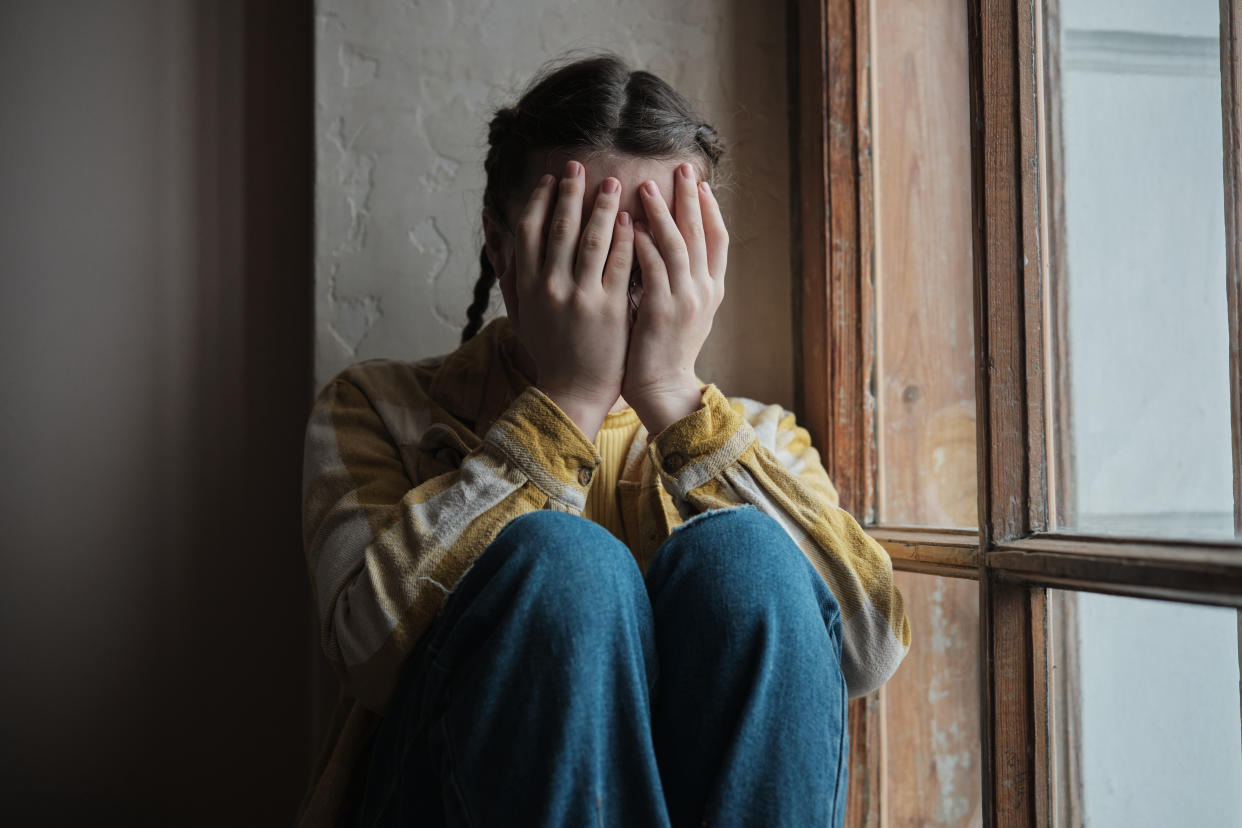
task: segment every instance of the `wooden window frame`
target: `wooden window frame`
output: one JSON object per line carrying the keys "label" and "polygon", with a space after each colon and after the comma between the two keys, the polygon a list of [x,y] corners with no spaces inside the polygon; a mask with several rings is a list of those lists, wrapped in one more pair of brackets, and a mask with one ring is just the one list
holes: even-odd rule
{"label": "wooden window frame", "polygon": [[[898,570],[972,579],[979,583],[982,792],[986,825],[1051,825],[1053,774],[1066,771],[1052,763],[1049,743],[1047,649],[1059,622],[1048,610],[1050,588],[1242,607],[1242,543],[1115,537],[1050,530],[1047,415],[1045,366],[1062,355],[1044,353],[1046,311],[1045,256],[1057,267],[1057,216],[1043,217],[1040,210],[1041,163],[1060,164],[1055,140],[1042,155],[1040,130],[1060,113],[1040,111],[1043,72],[1035,27],[1045,19],[1039,0],[967,0],[971,149],[979,521],[978,531],[878,525],[875,520],[876,487],[874,201],[871,161],[870,0],[795,0],[788,5],[791,94],[793,261],[799,282],[794,292],[794,325],[798,351],[798,408],[840,493],[842,504],[887,548]],[[1242,258],[1242,114],[1238,106],[1242,29],[1242,0],[1220,0],[1229,369],[1235,525],[1242,536],[1242,373],[1239,268]],[[847,819],[850,826],[877,826],[883,822],[882,716],[874,696],[850,704],[851,780]]]}

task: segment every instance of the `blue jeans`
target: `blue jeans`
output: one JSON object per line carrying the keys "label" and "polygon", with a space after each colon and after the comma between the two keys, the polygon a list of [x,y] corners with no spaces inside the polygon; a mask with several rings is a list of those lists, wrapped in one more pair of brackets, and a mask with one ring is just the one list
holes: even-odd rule
{"label": "blue jeans", "polygon": [[847,692],[840,665],[842,629],[838,604],[808,560],[776,522],[752,506],[707,511],[685,523],[664,540],[644,579],[630,551],[604,528],[582,517],[546,510],[524,514],[508,523],[462,580],[411,657],[375,737],[359,801],[351,806],[355,826],[439,825],[464,826],[841,826],[844,816],[848,763]]}

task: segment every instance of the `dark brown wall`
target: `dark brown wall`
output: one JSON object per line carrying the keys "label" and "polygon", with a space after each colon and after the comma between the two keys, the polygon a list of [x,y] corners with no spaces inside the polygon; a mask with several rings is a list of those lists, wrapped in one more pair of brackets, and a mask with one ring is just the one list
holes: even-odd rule
{"label": "dark brown wall", "polygon": [[9,824],[289,824],[311,760],[308,676],[312,633],[299,530],[301,438],[311,390],[312,16],[311,3],[168,0],[51,3],[33,0],[0,5],[0,263],[0,597],[0,821]]}

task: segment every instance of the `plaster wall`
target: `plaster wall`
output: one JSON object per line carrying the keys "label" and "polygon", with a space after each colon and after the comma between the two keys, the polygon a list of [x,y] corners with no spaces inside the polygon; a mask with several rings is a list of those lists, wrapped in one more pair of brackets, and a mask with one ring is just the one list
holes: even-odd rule
{"label": "plaster wall", "polygon": [[[733,185],[720,192],[731,243],[726,297],[696,367],[699,375],[727,392],[793,407],[785,15],[783,6],[727,0],[620,0],[616,2],[420,2],[321,0],[316,5],[317,129],[316,264],[316,381],[321,385],[350,363],[372,357],[415,359],[456,349],[478,275],[486,125],[495,109],[514,100],[541,64],[570,50],[610,50],[670,81],[728,141]],[[494,288],[489,320],[505,312],[498,288]]]}

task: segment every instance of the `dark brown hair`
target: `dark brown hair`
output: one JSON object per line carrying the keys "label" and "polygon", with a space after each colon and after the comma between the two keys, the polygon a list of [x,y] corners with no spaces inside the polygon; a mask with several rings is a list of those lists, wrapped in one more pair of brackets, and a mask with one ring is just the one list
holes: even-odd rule
{"label": "dark brown hair", "polygon": [[[529,158],[534,151],[577,150],[618,153],[645,158],[700,160],[703,174],[712,183],[723,152],[723,144],[713,128],[701,120],[686,100],[657,75],[632,69],[617,55],[602,54],[570,62],[563,62],[543,68],[515,105],[498,110],[489,124],[484,204],[498,220],[505,221],[508,202],[525,177]],[[469,340],[479,331],[496,277],[484,249],[480,256],[481,274],[476,284],[461,342]]]}

